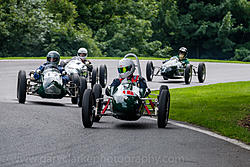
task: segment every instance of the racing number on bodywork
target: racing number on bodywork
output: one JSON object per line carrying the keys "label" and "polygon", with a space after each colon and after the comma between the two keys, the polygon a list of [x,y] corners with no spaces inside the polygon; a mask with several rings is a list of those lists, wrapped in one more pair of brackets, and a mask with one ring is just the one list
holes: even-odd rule
{"label": "racing number on bodywork", "polygon": [[124,89],[123,94],[130,95],[134,95],[134,93],[133,92],[128,90],[126,92]]}

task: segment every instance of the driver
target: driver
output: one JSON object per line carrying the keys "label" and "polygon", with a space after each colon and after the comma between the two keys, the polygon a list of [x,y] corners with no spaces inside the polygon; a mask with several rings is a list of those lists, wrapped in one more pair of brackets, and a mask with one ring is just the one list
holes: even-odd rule
{"label": "driver", "polygon": [[[184,67],[188,64],[189,64],[189,60],[187,58],[187,52],[188,54],[187,48],[183,47],[182,46],[179,50],[178,55],[177,56],[173,56],[173,58],[177,58],[182,64]],[[162,63],[164,63],[168,60],[166,60]]]}
{"label": "driver", "polygon": [[114,79],[112,83],[107,89],[107,95],[111,95],[113,94],[113,90],[119,86],[124,79],[126,79],[137,85],[137,86],[143,90],[143,95],[145,98],[146,94],[147,87],[146,80],[142,77],[137,76],[139,75],[133,75],[133,74],[135,70],[135,66],[134,62],[130,59],[126,58],[124,58],[119,61],[118,69],[119,77],[119,78]]}
{"label": "driver", "polygon": [[80,59],[82,62],[83,63],[87,66],[88,71],[92,72],[93,67],[90,61],[88,59],[87,61],[88,52],[86,48],[80,48],[77,53],[77,56],[72,57],[70,60],[66,61],[65,60],[65,64],[64,66],[69,62],[72,60],[76,59]]}
{"label": "driver", "polygon": [[36,80],[40,79],[41,75],[41,74],[44,70],[47,65],[51,65],[56,66],[62,75],[63,83],[64,84],[66,84],[69,80],[68,76],[67,76],[65,71],[64,68],[59,65],[58,64],[60,60],[60,54],[56,51],[52,51],[48,52],[48,53],[46,57],[47,57],[47,62],[43,64],[38,68],[35,71],[33,75],[33,77],[30,77],[34,80]]}

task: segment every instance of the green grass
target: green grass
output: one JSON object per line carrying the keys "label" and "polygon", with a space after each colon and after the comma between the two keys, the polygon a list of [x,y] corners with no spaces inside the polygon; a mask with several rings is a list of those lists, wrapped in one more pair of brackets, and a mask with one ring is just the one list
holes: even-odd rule
{"label": "green grass", "polygon": [[250,145],[250,131],[246,128],[239,126],[238,122],[243,119],[250,115],[250,82],[235,82],[233,83],[227,83],[187,88],[179,88],[170,90],[171,96],[171,100],[170,119],[186,122],[207,128],[215,132],[228,137],[240,140]]}
{"label": "green grass", "polygon": [[[221,60],[205,59],[189,59],[190,61],[195,62],[207,62],[224,63],[233,63],[246,64],[250,64],[250,62],[235,61],[225,60]],[[0,57],[0,60],[8,60],[25,59],[46,59],[46,57]],[[140,60],[166,60],[166,58],[147,57],[139,57]],[[120,57],[87,57],[90,59],[112,59],[119,60],[122,58]],[[72,57],[61,57],[61,59],[69,59]]]}

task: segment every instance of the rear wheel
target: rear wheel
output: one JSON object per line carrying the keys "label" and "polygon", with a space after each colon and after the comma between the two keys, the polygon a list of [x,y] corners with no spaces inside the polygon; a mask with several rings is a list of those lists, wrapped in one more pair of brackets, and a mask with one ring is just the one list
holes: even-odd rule
{"label": "rear wheel", "polygon": [[[96,100],[97,98],[101,98],[102,96],[102,88],[100,84],[95,84],[93,88],[94,100],[94,104],[96,107]],[[102,107],[102,103],[100,101],[97,107],[97,114],[99,115],[95,115],[94,120],[95,122],[99,122],[99,121],[101,118],[100,114],[101,114]]]}
{"label": "rear wheel", "polygon": [[83,95],[82,108],[82,122],[84,127],[87,128],[91,128],[93,124],[94,113],[93,108],[94,101],[94,97],[92,92],[91,89],[87,89],[84,93]]}
{"label": "rear wheel", "polygon": [[157,120],[158,128],[165,128],[168,122],[169,115],[170,103],[170,95],[169,90],[165,89],[163,89],[160,95],[159,100],[158,111]]}
{"label": "rear wheel", "polygon": [[154,69],[152,61],[148,61],[146,67],[146,76],[148,81],[152,81],[154,72]]}
{"label": "rear wheel", "polygon": [[188,64],[185,69],[184,74],[185,83],[188,84],[190,84],[192,79],[192,66],[189,64]]}
{"label": "rear wheel", "polygon": [[206,75],[206,67],[204,63],[199,63],[198,68],[198,79],[200,83],[203,83],[205,81]]}
{"label": "rear wheel", "polygon": [[79,90],[78,93],[78,106],[81,107],[82,107],[82,101],[84,92],[87,88],[87,82],[85,78],[84,77],[80,77],[80,84],[78,90]]}
{"label": "rear wheel", "polygon": [[[74,83],[74,87],[76,88],[79,87],[80,83],[80,79],[78,74],[72,74],[70,77],[73,83]],[[78,98],[76,97],[72,97],[71,100],[72,104],[77,104],[78,100]],[[74,94],[75,96],[76,91],[75,93],[75,89],[72,89],[72,94]]]}
{"label": "rear wheel", "polygon": [[101,65],[99,71],[99,79],[100,85],[103,87],[101,88],[105,88],[105,87],[107,83],[107,69],[106,65]]}
{"label": "rear wheel", "polygon": [[26,95],[27,85],[26,72],[22,70],[20,70],[18,74],[18,78],[17,89],[17,96],[19,103],[23,103],[24,104],[26,100]]}
{"label": "rear wheel", "polygon": [[97,67],[92,70],[91,81],[91,86],[93,89],[94,84],[97,83],[97,79],[98,69]]}

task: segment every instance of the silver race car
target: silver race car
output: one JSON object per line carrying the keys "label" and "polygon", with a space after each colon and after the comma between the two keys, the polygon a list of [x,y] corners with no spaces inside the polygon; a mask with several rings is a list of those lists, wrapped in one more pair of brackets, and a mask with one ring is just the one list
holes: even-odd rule
{"label": "silver race car", "polygon": [[205,81],[206,75],[206,67],[204,63],[199,63],[198,67],[191,64],[183,65],[176,57],[172,57],[171,59],[165,62],[159,67],[153,66],[153,62],[152,61],[148,61],[146,67],[146,77],[148,81],[152,81],[153,77],[156,76],[163,76],[164,81],[165,80],[172,79],[183,79],[183,77],[186,84],[190,84],[190,83],[192,79],[192,73],[194,72],[195,75],[198,75],[198,79],[200,83],[203,83]]}
{"label": "silver race car", "polygon": [[101,65],[98,70],[98,68],[93,68],[92,73],[89,69],[88,71],[88,66],[81,61],[81,59],[76,57],[68,62],[66,65],[64,61],[59,62],[61,63],[59,64],[64,67],[66,71],[70,78],[71,80],[71,75],[73,74],[77,74],[81,77],[82,77],[86,78],[87,82],[91,83],[91,87],[93,87],[94,84],[99,82],[103,88],[104,87],[105,87],[107,83],[107,69],[106,65]]}

